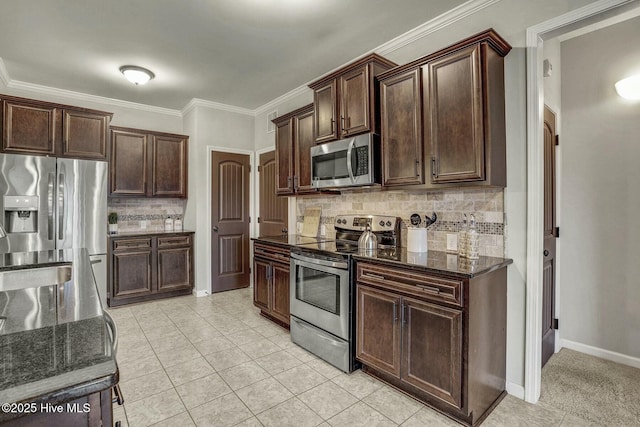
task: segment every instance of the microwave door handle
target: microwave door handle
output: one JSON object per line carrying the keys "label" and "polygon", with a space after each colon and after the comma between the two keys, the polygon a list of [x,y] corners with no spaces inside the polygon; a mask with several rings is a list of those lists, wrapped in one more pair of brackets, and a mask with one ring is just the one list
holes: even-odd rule
{"label": "microwave door handle", "polygon": [[355,139],[354,137],[349,144],[347,151],[347,169],[351,179],[352,183],[355,183],[355,177],[353,173],[352,163],[351,158],[352,153],[354,144],[355,144]]}

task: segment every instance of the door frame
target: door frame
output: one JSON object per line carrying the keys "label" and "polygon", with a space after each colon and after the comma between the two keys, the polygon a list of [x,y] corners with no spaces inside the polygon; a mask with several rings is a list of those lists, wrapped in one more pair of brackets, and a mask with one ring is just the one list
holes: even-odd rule
{"label": "door frame", "polygon": [[543,225],[544,191],[543,115],[544,111],[543,56],[543,42],[583,26],[609,18],[638,7],[638,0],[601,0],[528,28],[526,32],[526,81],[527,159],[527,238],[525,348],[524,398],[527,402],[535,403],[539,400],[541,388],[542,300]]}
{"label": "door frame", "polygon": [[[212,202],[211,198],[212,186],[212,157],[214,152],[221,152],[245,155],[249,155],[250,165],[251,169],[249,173],[249,213],[251,220],[249,226],[250,239],[256,236],[254,229],[256,221],[255,199],[256,189],[254,186],[254,176],[257,169],[256,164],[256,152],[252,150],[240,149],[216,146],[207,145],[207,191],[206,195],[207,211],[206,220],[207,218],[207,233],[205,233],[207,260],[210,262],[212,255],[211,223],[212,215]],[[207,268],[207,291],[210,296],[212,293],[212,268]],[[250,287],[253,282],[253,270],[250,273]],[[250,265],[252,265],[252,252],[249,247]]]}

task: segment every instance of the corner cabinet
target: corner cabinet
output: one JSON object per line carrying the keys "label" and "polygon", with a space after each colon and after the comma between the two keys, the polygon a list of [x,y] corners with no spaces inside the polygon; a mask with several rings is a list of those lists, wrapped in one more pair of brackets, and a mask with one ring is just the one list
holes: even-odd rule
{"label": "corner cabinet", "polygon": [[[383,185],[387,187],[419,184],[428,189],[469,186],[506,187],[506,156],[504,74],[504,58],[512,48],[494,30],[487,30],[437,52],[380,75],[382,106]],[[406,154],[401,161],[392,156],[399,151]],[[410,161],[409,155],[415,155],[414,162]]]}
{"label": "corner cabinet", "polygon": [[0,101],[2,105],[2,113],[0,117],[2,132],[2,143],[1,152],[28,155],[44,155],[93,160],[107,160],[107,147],[108,127],[113,113],[111,113],[29,99],[0,95]]}
{"label": "corner cabinet", "polygon": [[467,278],[436,274],[424,270],[357,261],[356,358],[364,365],[363,369],[467,425],[478,425],[505,394],[506,356],[506,267],[474,277]]}
{"label": "corner cabinet", "polygon": [[128,128],[111,127],[110,134],[110,176],[109,193],[111,197],[162,197],[187,198],[188,162],[188,136],[155,132]]}
{"label": "corner cabinet", "polygon": [[110,307],[172,296],[191,294],[193,286],[193,233],[167,233],[156,235],[134,235],[113,237],[109,237],[108,272],[109,278],[107,300]]}
{"label": "corner cabinet", "polygon": [[288,195],[310,193],[315,193],[311,180],[311,161],[310,150],[315,144],[313,129],[314,118],[313,111],[313,103],[272,120],[276,127],[276,195]]}
{"label": "corner cabinet", "polygon": [[289,310],[290,290],[289,285],[290,279],[289,248],[254,241],[254,260],[253,264],[254,284],[254,305],[260,309],[262,315],[282,326],[288,328],[290,323],[290,314]]}
{"label": "corner cabinet", "polygon": [[367,132],[377,132],[379,128],[379,121],[380,117],[378,95],[378,86],[375,76],[398,65],[376,54],[370,54],[310,84],[309,87],[314,90],[314,134],[316,143],[323,143]]}

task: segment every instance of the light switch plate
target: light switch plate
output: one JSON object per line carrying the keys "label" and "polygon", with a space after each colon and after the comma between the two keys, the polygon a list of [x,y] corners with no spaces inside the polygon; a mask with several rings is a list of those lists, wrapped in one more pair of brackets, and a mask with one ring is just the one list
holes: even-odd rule
{"label": "light switch plate", "polygon": [[144,230],[145,229],[147,228],[147,221],[145,220],[141,220],[140,223],[140,229]]}
{"label": "light switch plate", "polygon": [[447,252],[457,252],[457,234],[453,233],[448,233],[447,236],[447,243],[446,248]]}

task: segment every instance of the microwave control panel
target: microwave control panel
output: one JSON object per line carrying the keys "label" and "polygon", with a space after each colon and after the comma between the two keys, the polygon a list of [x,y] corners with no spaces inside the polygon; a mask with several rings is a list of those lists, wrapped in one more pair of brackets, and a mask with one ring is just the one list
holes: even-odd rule
{"label": "microwave control panel", "polygon": [[354,151],[356,156],[356,164],[357,166],[354,172],[355,176],[367,175],[369,172],[368,164],[369,152],[369,146],[363,146],[361,147],[356,147]]}

